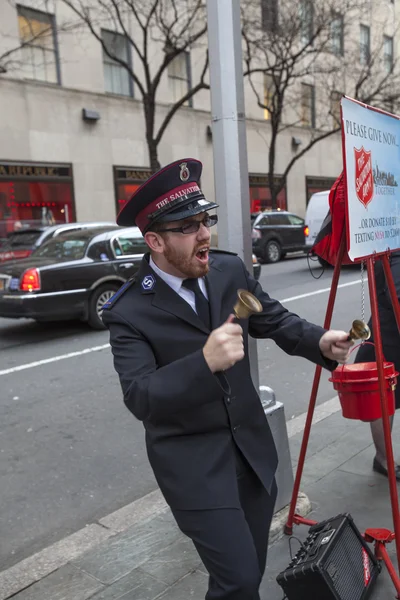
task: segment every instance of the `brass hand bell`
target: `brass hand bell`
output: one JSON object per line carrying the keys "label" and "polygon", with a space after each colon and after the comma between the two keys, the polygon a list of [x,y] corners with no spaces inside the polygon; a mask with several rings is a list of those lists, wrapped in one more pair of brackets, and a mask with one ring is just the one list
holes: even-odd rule
{"label": "brass hand bell", "polygon": [[349,340],[368,340],[371,335],[370,329],[366,323],[361,320],[353,320],[352,327],[349,333]]}
{"label": "brass hand bell", "polygon": [[237,293],[238,295],[238,299],[233,309],[233,311],[237,319],[244,319],[249,318],[252,314],[262,312],[262,306],[260,302],[253,294],[246,290],[239,289]]}

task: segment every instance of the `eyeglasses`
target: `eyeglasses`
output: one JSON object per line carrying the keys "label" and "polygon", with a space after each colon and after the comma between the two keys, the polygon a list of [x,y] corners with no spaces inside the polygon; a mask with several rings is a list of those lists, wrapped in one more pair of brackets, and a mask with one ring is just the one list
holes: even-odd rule
{"label": "eyeglasses", "polygon": [[218,221],[218,215],[207,215],[200,221],[192,221],[180,227],[166,229],[157,229],[157,233],[160,232],[175,232],[185,234],[189,234],[196,233],[200,230],[200,225],[203,224],[207,228],[214,226]]}

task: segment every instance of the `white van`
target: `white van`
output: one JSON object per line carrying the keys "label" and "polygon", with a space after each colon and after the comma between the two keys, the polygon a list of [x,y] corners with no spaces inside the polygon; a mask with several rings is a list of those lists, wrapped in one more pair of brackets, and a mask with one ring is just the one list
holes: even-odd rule
{"label": "white van", "polygon": [[309,250],[313,246],[322,224],[329,211],[329,196],[330,190],[326,191],[318,192],[312,195],[309,201],[306,211],[305,222],[309,229],[309,233],[306,239],[306,246]]}

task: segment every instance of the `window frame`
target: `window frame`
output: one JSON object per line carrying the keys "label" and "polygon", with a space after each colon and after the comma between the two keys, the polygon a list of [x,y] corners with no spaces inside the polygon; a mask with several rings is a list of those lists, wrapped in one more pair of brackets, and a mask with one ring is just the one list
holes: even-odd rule
{"label": "window frame", "polygon": [[[383,37],[384,63],[384,67],[387,73],[389,74],[393,72],[394,64],[394,40],[393,36],[389,36],[385,34]],[[389,54],[386,53],[386,42],[389,42],[391,45],[391,53]],[[387,65],[387,57],[389,57],[390,61],[390,67],[388,70]]]}
{"label": "window frame", "polygon": [[[168,82],[171,83],[171,81],[187,82],[187,94],[192,88],[192,82],[191,59],[191,55],[190,50],[184,50],[175,56],[173,60],[169,63],[167,71],[168,78]],[[185,59],[186,78],[170,74],[169,69],[175,60],[182,57],[183,55]],[[186,101],[183,105],[193,109],[193,96]],[[173,103],[177,103],[180,99],[176,99],[174,95],[173,99]]]}
{"label": "window frame", "polygon": [[[360,64],[364,66],[370,64],[371,58],[371,27],[363,24],[360,24]],[[362,40],[362,32],[367,33],[367,46],[365,51],[365,45]]]}
{"label": "window frame", "polygon": [[[18,33],[21,49],[35,47],[40,49],[45,52],[50,52],[49,49],[37,44],[29,42],[24,42],[20,35],[19,22],[19,17],[24,17],[28,23],[30,20],[26,13],[41,15],[48,19],[51,30],[51,36],[53,44],[53,53],[55,62],[56,80],[55,82],[44,79],[39,79],[35,77],[27,78],[36,81],[42,82],[51,85],[61,85],[61,75],[60,60],[56,22],[56,18],[54,14],[28,6],[17,4],[16,9],[18,24]],[[40,40],[40,36],[39,36],[33,41]],[[32,72],[34,72],[34,68],[32,63]]]}
{"label": "window frame", "polygon": [[261,0],[261,18],[262,30],[267,33],[271,32],[275,30],[278,24],[278,0]]}
{"label": "window frame", "polygon": [[299,5],[300,32],[301,41],[304,45],[309,44],[313,45],[313,41],[312,41],[314,29],[314,6],[312,0],[300,0]]}
{"label": "window frame", "polygon": [[[331,36],[331,49],[332,53],[336,56],[344,56],[344,18],[342,13],[338,12],[333,12],[332,17],[330,30]],[[335,37],[335,31],[336,29],[334,25],[335,21],[339,21],[340,23],[339,35]],[[334,41],[335,39],[339,39],[339,49],[335,48]]]}
{"label": "window frame", "polygon": [[[104,93],[127,98],[134,98],[134,90],[133,79],[128,70],[114,59],[108,56],[104,49],[103,44],[107,45],[103,36],[103,34],[110,35],[123,39],[124,39],[126,47],[126,61],[130,68],[133,69],[132,54],[128,37],[124,34],[117,31],[104,28],[102,28],[100,33],[102,41],[102,61],[103,69],[104,89]],[[124,71],[128,79],[128,83],[129,93],[127,94],[120,92],[106,90],[105,64],[116,66]]]}
{"label": "window frame", "polygon": [[[315,86],[311,84],[303,83],[302,81],[301,86],[302,93],[301,96],[301,106],[302,110],[301,121],[301,127],[313,129],[316,127],[316,122],[315,99]],[[310,122],[309,124],[304,122],[303,117],[303,109],[306,107],[303,103],[304,96],[303,95],[303,91],[306,87],[311,91]]]}
{"label": "window frame", "polygon": [[[333,126],[340,126],[341,124],[341,120],[340,101],[343,96],[343,94],[342,93],[337,91],[338,90],[332,90],[330,96],[330,110],[333,122]],[[334,102],[339,107],[338,114],[338,118],[336,121],[333,109]],[[336,100],[334,99],[334,95],[336,95]]]}

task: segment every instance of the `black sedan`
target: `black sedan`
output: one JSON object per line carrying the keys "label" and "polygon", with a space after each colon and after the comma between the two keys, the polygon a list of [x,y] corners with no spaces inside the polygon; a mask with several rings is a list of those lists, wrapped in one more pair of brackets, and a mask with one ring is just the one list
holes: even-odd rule
{"label": "black sedan", "polygon": [[29,258],[0,265],[0,316],[10,318],[32,318],[39,322],[72,319],[80,319],[86,321],[95,329],[103,329],[101,310],[103,305],[129,277],[135,274],[147,247],[139,230],[134,227],[127,229],[118,228],[114,225],[86,229],[60,235],[49,241],[33,252]]}
{"label": "black sedan", "polygon": [[[122,284],[137,272],[143,256],[148,249],[139,229],[135,227],[123,229],[114,226],[106,225],[102,228],[88,228],[60,235],[48,241],[33,252],[29,258],[0,264],[0,317],[13,318],[32,318],[39,322],[78,319],[85,321],[94,329],[104,329],[101,314],[103,304],[110,299]],[[253,266],[255,278],[259,277],[260,266],[256,261]]]}

